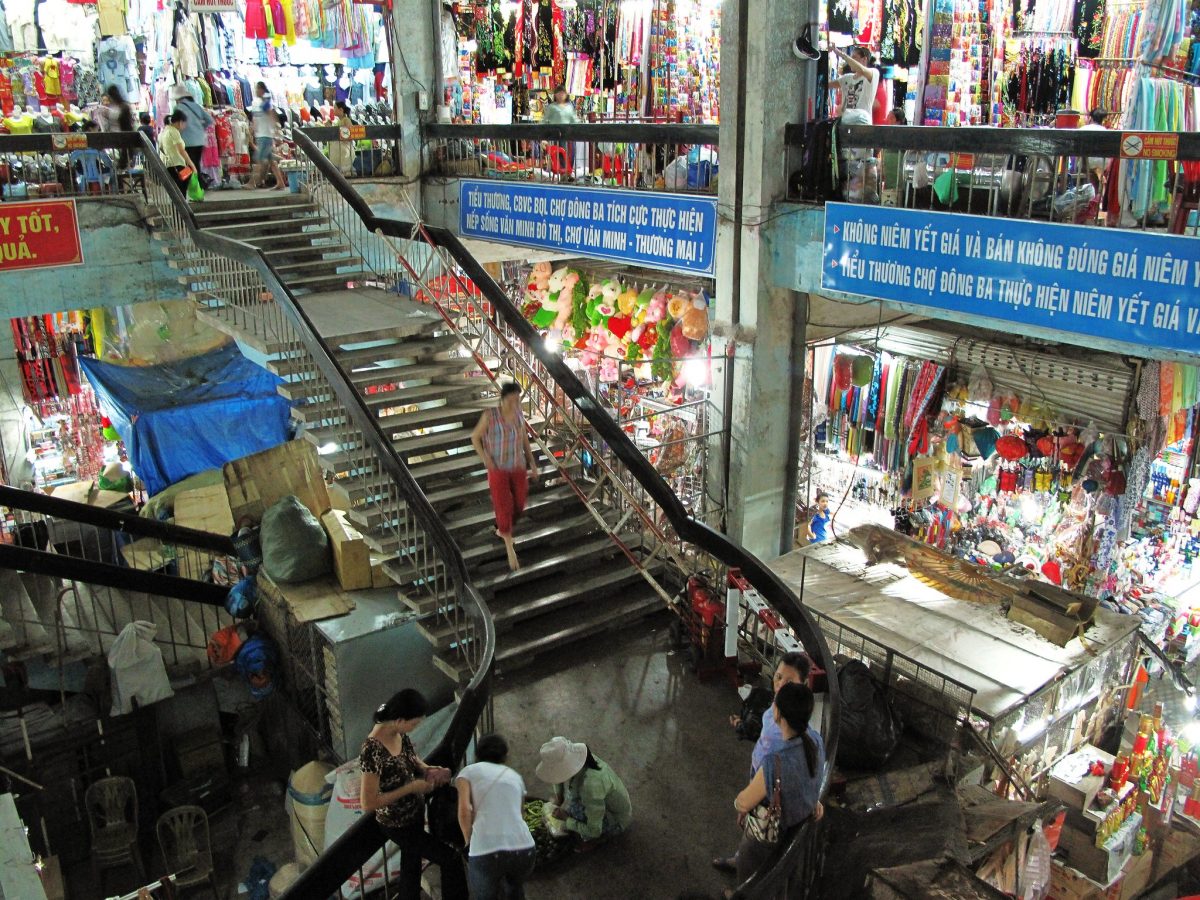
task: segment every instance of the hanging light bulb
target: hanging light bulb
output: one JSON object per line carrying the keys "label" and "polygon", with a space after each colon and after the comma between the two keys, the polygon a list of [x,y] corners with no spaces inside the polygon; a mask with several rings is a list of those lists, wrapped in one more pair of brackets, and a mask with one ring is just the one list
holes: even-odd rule
{"label": "hanging light bulb", "polygon": [[544,346],[547,351],[551,353],[557,353],[561,350],[562,342],[561,332],[557,330],[550,330],[544,338]]}

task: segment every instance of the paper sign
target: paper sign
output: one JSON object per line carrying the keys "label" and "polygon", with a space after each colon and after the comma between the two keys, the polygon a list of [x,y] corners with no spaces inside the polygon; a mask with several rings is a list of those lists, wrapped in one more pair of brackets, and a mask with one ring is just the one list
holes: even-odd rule
{"label": "paper sign", "polygon": [[0,206],[0,273],[25,269],[78,265],[84,262],[81,246],[75,200],[45,200],[40,202],[20,203],[6,203]]}
{"label": "paper sign", "polygon": [[354,140],[361,140],[366,138],[366,127],[362,125],[351,125],[348,130],[349,132],[349,139]]}
{"label": "paper sign", "polygon": [[1179,134],[1158,132],[1126,132],[1121,134],[1120,156],[1125,159],[1174,160],[1178,158],[1179,144]]}

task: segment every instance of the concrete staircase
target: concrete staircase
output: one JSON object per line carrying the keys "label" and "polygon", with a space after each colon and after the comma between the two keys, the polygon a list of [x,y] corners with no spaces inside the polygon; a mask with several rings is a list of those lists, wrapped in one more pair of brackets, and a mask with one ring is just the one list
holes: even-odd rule
{"label": "concrete staircase", "polygon": [[[463,552],[474,584],[491,606],[498,633],[497,665],[510,670],[541,652],[661,610],[664,603],[597,518],[614,525],[615,512],[589,507],[553,460],[538,452],[539,469],[515,541],[523,569],[509,573],[502,543],[496,538],[485,469],[470,445],[470,432],[484,409],[495,402],[494,386],[469,353],[473,337],[454,333],[432,308],[373,286],[347,244],[305,196],[243,192],[228,199],[214,193],[195,209],[203,226],[261,248],[276,267],[373,412]],[[268,368],[286,380],[279,392],[295,403],[292,417],[319,450],[320,463],[374,552],[386,558],[385,569],[398,586],[400,602],[422,616],[419,626],[436,649],[435,661],[450,676],[462,682],[467,672],[452,626],[435,612],[453,598],[428,596],[415,581],[396,530],[407,512],[387,500],[386,477],[356,444],[345,445],[347,416],[323,379],[314,376],[306,353],[290,355],[285,345],[256,340],[220,304],[220,282],[203,263],[193,266],[177,248],[169,248],[207,322],[268,354]],[[643,555],[636,534],[617,532],[622,544],[639,562]],[[577,465],[568,459],[566,476],[579,475]]]}

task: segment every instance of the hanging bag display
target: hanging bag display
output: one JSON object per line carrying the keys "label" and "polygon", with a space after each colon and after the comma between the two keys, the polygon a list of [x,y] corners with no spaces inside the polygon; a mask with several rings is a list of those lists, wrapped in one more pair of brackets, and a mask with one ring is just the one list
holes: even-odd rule
{"label": "hanging bag display", "polygon": [[744,829],[747,835],[762,844],[773,845],[780,841],[782,812],[781,801],[781,768],[779,754],[773,755],[775,775],[769,800],[758,804],[747,814],[744,825]]}

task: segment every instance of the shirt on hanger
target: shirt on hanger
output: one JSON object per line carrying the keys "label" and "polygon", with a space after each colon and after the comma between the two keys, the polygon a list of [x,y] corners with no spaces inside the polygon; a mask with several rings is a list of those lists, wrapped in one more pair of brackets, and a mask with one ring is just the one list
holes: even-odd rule
{"label": "shirt on hanger", "polygon": [[124,35],[128,33],[126,15],[128,9],[126,0],[97,0],[99,14],[101,35],[105,37]]}

